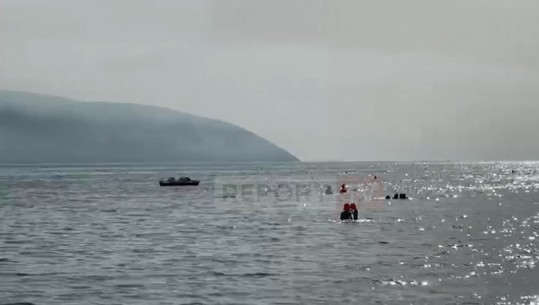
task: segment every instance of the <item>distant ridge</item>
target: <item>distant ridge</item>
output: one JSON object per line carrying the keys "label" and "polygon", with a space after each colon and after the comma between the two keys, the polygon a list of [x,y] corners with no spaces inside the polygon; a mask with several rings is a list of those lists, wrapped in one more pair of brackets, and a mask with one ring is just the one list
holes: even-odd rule
{"label": "distant ridge", "polygon": [[200,117],[160,107],[140,105],[102,102],[80,102],[61,97],[14,91],[0,91],[0,163],[100,163],[131,162],[232,161],[236,162],[251,161],[297,161],[296,157],[272,143],[242,128],[222,121]]}

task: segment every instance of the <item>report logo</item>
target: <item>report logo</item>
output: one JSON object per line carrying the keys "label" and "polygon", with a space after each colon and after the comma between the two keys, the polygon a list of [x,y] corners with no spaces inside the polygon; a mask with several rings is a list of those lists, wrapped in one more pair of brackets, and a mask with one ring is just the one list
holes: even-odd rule
{"label": "report logo", "polygon": [[377,209],[384,205],[380,202],[385,198],[382,178],[375,176],[360,176],[342,175],[324,180],[312,177],[284,176],[252,176],[247,178],[243,176],[224,176],[216,177],[214,181],[214,197],[218,202],[225,203],[275,204],[282,203],[309,203],[324,202],[330,204],[335,204],[336,209],[341,209],[344,203],[354,203],[360,208],[370,208]]}
{"label": "report logo", "polygon": [[222,199],[229,202],[257,202],[255,203],[269,202],[312,201],[317,192],[314,190],[318,188],[317,183],[309,182],[295,181],[287,177],[256,177],[247,179],[243,177],[233,176],[227,176],[223,177],[219,177],[214,180],[214,186],[215,198]]}

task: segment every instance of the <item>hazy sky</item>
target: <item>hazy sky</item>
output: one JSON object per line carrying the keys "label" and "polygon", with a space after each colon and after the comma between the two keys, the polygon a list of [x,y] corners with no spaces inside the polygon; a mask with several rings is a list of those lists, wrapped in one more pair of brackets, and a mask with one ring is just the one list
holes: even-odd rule
{"label": "hazy sky", "polygon": [[137,103],[164,106],[186,112],[224,120],[246,128],[268,139],[305,160],[432,160],[539,159],[539,0],[421,0],[369,1],[263,0],[167,1],[107,0],[1,0],[0,5],[0,89],[18,90],[57,95],[78,99]]}

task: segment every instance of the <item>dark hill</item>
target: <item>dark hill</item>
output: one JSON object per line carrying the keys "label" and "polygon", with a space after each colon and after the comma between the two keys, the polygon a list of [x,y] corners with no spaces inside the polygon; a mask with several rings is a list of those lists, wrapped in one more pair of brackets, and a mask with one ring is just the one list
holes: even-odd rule
{"label": "dark hill", "polygon": [[79,102],[59,97],[11,91],[0,91],[0,163],[90,163],[113,162],[166,162],[189,161],[292,161],[298,159],[291,154],[262,138],[244,129],[221,121],[199,117],[163,108],[130,104],[121,104],[98,102]]}

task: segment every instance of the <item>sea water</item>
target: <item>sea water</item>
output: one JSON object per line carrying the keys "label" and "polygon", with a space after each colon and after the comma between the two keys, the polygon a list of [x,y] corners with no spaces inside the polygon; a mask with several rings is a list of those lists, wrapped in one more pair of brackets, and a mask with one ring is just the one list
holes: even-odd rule
{"label": "sea water", "polygon": [[[500,163],[259,163],[139,165],[0,166],[0,304],[30,303],[35,304],[539,304],[539,162]],[[159,178],[182,174],[202,181],[198,187],[158,187]],[[339,223],[338,218],[343,201],[355,202],[359,207],[360,220],[355,223]],[[329,184],[336,193],[344,180],[351,196],[327,195],[323,192]],[[407,193],[409,200],[386,200],[378,198],[400,192]],[[372,182],[379,188],[373,191]]]}

